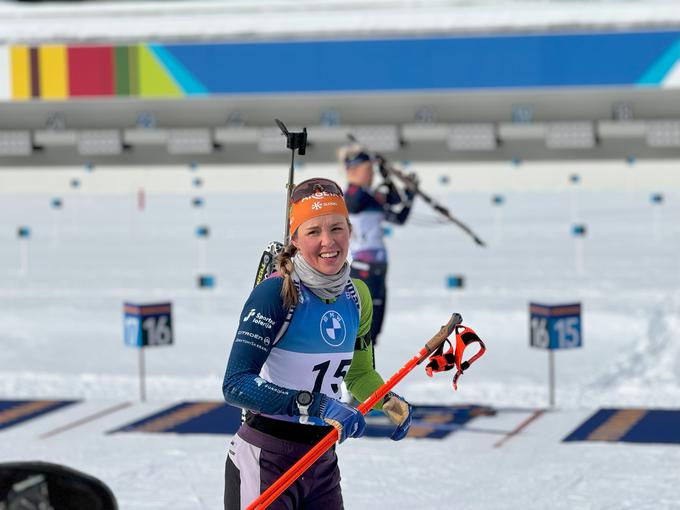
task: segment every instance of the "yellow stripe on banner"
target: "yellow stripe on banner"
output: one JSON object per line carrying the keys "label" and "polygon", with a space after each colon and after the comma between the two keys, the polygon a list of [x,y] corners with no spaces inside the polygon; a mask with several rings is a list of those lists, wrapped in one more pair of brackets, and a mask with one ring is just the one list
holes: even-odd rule
{"label": "yellow stripe on banner", "polygon": [[9,47],[7,46],[0,46],[0,101],[5,101],[11,99],[11,63]]}
{"label": "yellow stripe on banner", "polygon": [[625,410],[620,410],[615,413],[606,421],[587,436],[587,440],[602,441],[617,441],[622,437],[647,414],[647,410],[641,409],[629,409]]}
{"label": "yellow stripe on banner", "polygon": [[29,48],[25,46],[12,46],[10,50],[11,72],[11,94],[13,100],[31,99],[30,72]]}
{"label": "yellow stripe on banner", "polygon": [[216,403],[198,403],[186,406],[170,414],[148,422],[135,430],[147,432],[161,432],[172,428],[180,424],[202,415],[224,404],[218,402]]}
{"label": "yellow stripe on banner", "polygon": [[68,95],[67,60],[66,46],[52,45],[50,46],[42,46],[39,48],[40,90],[42,99],[66,99]]}
{"label": "yellow stripe on banner", "polygon": [[48,408],[54,406],[60,402],[48,401],[36,401],[22,404],[5,410],[0,413],[0,424],[7,423],[23,417]]}

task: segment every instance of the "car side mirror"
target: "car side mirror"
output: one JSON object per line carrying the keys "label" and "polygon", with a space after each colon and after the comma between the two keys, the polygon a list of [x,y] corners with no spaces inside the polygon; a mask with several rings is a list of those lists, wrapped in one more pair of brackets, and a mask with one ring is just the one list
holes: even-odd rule
{"label": "car side mirror", "polygon": [[112,491],[101,481],[94,477],[64,466],[45,462],[13,462],[0,464],[0,510],[117,510],[118,506]]}

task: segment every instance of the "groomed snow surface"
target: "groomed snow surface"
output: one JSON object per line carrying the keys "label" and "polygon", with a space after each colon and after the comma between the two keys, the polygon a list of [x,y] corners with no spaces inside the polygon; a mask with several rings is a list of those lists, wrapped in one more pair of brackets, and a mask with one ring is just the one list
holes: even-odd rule
{"label": "groomed snow surface", "polygon": [[[419,366],[396,389],[414,403],[451,405],[468,403],[494,406],[497,416],[476,418],[443,440],[407,439],[397,444],[386,439],[349,440],[338,447],[346,509],[444,508],[478,510],[519,509],[680,509],[680,449],[677,445],[581,442],[561,442],[599,407],[677,408],[680,401],[680,256],[680,194],[667,191],[663,205],[652,205],[648,191],[579,191],[578,185],[562,191],[506,192],[503,207],[493,207],[490,193],[454,193],[449,187],[430,187],[432,193],[489,243],[483,250],[453,226],[435,225],[425,203],[416,203],[413,220],[388,238],[391,258],[387,320],[377,348],[377,368],[386,378],[400,368],[455,311],[487,341],[488,353],[462,377],[454,394],[449,373],[430,379]],[[145,211],[137,210],[136,188],[127,195],[93,195],[86,190],[106,169],[82,176],[82,188],[73,191],[64,177],[62,210],[50,208],[51,194],[0,195],[0,398],[80,399],[84,402],[0,432],[0,461],[41,460],[62,463],[101,478],[113,489],[122,510],[193,510],[221,508],[225,454],[230,436],[105,433],[183,400],[221,400],[221,379],[243,302],[249,292],[262,248],[282,235],[282,193],[207,193],[190,187],[195,175],[187,171],[185,194],[147,194]],[[547,353],[528,347],[528,304],[532,301],[550,304],[582,302],[584,348],[556,354],[557,404],[500,447],[493,445],[547,403]],[[172,301],[176,346],[146,350],[148,402],[138,403],[137,352],[122,344],[122,302],[159,302]],[[37,436],[127,400],[135,404],[44,440]],[[16,228],[21,225],[31,226],[27,264],[22,266]],[[216,275],[215,290],[196,289],[195,278],[200,271]],[[444,286],[448,274],[464,274],[467,288],[453,291]],[[585,222],[589,231],[580,249],[570,230],[575,222]],[[194,236],[196,225],[210,225],[211,237],[203,242]],[[205,209],[192,209],[190,197],[204,195]]]}

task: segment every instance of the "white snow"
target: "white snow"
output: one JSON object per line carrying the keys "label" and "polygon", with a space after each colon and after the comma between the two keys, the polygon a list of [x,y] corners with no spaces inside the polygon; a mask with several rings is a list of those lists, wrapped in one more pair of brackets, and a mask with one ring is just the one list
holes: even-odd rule
{"label": "white snow", "polygon": [[[413,221],[388,238],[391,258],[387,321],[377,349],[377,368],[386,377],[400,369],[455,311],[487,341],[488,353],[462,377],[454,394],[448,373],[429,379],[419,366],[396,389],[415,404],[486,404],[500,409],[495,417],[479,417],[444,440],[407,439],[399,443],[381,439],[350,440],[338,447],[346,508],[567,509],[679,509],[679,446],[614,443],[561,443],[562,439],[600,407],[677,408],[680,401],[680,257],[680,193],[663,187],[653,173],[636,175],[645,186],[623,187],[621,176],[588,188],[597,167],[576,187],[567,183],[564,166],[555,165],[565,184],[551,189],[518,189],[508,178],[492,192],[506,194],[500,215],[491,203],[491,191],[459,191],[437,184],[437,174],[423,175],[425,187],[490,244],[480,249],[453,226],[427,226],[433,216],[424,203],[416,203]],[[59,462],[100,477],[114,490],[122,510],[221,508],[223,467],[229,436],[105,433],[185,399],[220,400],[222,375],[243,301],[249,292],[262,248],[282,234],[284,192],[212,190],[210,173],[179,171],[172,179],[186,182],[184,191],[171,193],[148,192],[146,211],[136,210],[136,181],[128,176],[130,193],[92,193],[98,180],[111,180],[111,170],[101,169],[81,175],[84,187],[74,192],[68,185],[75,171],[25,171],[36,183],[50,174],[55,192],[0,194],[0,398],[74,398],[84,402],[0,432],[0,461],[31,459]],[[556,353],[557,405],[499,448],[493,445],[547,402],[547,353],[528,347],[528,302],[583,303],[584,349]],[[122,302],[159,302],[172,300],[176,346],[146,350],[148,402],[138,403],[137,353],[122,344]],[[125,401],[135,404],[76,428],[42,440],[37,436]],[[577,270],[571,226],[576,220],[587,224],[582,275]],[[16,227],[31,226],[28,273],[21,276]],[[206,267],[198,268],[198,241],[193,232],[198,224],[210,225]],[[215,274],[218,288],[203,292],[194,286],[199,269]],[[463,273],[468,287],[453,292],[443,286],[447,274]],[[666,192],[662,206],[650,203],[650,190]],[[191,196],[205,196],[205,210],[191,209]],[[203,175],[207,188],[198,191],[190,184],[196,175]],[[63,210],[50,209],[51,196],[64,196]],[[286,178],[286,161],[282,157],[280,186]],[[466,181],[462,168],[451,183]],[[478,170],[471,165],[466,172],[470,179]]]}
{"label": "white snow", "polygon": [[475,0],[281,0],[253,1],[241,0],[204,0],[199,1],[179,0],[175,1],[107,1],[86,3],[24,4],[0,1],[0,42],[17,43],[99,41],[244,39],[358,37],[374,37],[383,35],[460,34],[498,32],[522,32],[666,27],[671,28],[680,22],[680,8],[675,0]]}

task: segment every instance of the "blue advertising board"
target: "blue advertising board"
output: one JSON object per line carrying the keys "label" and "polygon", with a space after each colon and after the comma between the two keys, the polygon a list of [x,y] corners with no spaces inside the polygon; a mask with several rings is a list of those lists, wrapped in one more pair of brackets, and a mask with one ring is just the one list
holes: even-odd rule
{"label": "blue advertising board", "polygon": [[581,314],[581,303],[558,305],[546,305],[534,303],[529,303],[530,317],[530,346],[549,350],[578,348],[582,346]]}

